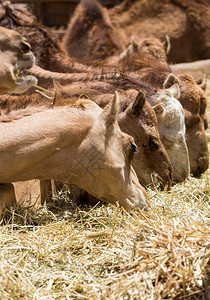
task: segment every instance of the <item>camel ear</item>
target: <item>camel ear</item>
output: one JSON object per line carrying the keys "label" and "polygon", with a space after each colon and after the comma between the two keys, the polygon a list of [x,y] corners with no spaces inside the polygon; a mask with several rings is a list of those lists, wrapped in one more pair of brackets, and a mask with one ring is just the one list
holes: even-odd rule
{"label": "camel ear", "polygon": [[177,83],[175,84],[166,90],[168,90],[170,94],[170,95],[177,99],[179,99],[181,95],[180,91],[180,87]]}
{"label": "camel ear", "polygon": [[152,107],[154,110],[157,116],[163,114],[164,110],[164,108],[161,104],[157,104],[153,107]]}
{"label": "camel ear", "polygon": [[144,105],[145,105],[146,98],[144,93],[140,90],[138,93],[138,94],[133,104],[131,111],[132,114],[136,116],[139,116],[142,110]]}
{"label": "camel ear", "polygon": [[111,127],[113,125],[117,118],[119,106],[119,95],[117,91],[116,91],[114,96],[112,100],[106,105],[102,112],[100,116],[100,118],[104,120],[107,128]]}
{"label": "camel ear", "polygon": [[206,91],[207,85],[207,78],[205,72],[202,77],[202,79],[201,77],[198,81],[197,79],[196,82],[199,86],[201,88],[205,91]]}
{"label": "camel ear", "polygon": [[163,88],[165,89],[169,88],[175,84],[177,83],[178,85],[180,84],[179,81],[178,77],[176,76],[172,73],[170,73],[165,80],[163,84]]}
{"label": "camel ear", "polygon": [[166,55],[169,53],[171,48],[170,39],[168,35],[165,35],[165,41],[163,43]]}
{"label": "camel ear", "polygon": [[135,36],[132,36],[130,40],[130,44],[132,48],[132,52],[136,52],[134,53],[138,52],[138,44],[135,38]]}

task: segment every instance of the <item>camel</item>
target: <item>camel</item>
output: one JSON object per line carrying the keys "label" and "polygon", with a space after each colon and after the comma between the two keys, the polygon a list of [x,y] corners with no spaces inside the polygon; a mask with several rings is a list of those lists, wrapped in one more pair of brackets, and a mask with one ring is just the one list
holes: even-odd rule
{"label": "camel", "polygon": [[34,55],[31,51],[30,45],[25,38],[15,31],[0,27],[0,58],[1,62],[0,79],[0,94],[11,93],[20,94],[25,92],[32,86],[37,83],[37,79],[31,75],[22,75],[19,71],[26,69],[30,69],[33,65],[35,61]]}
{"label": "camel", "polygon": [[115,204],[117,203],[127,210],[134,208],[148,209],[146,201],[147,194],[144,188],[140,185],[135,172],[131,165],[131,161],[137,148],[132,137],[124,133],[120,130],[116,120],[118,112],[119,102],[117,91],[112,101],[103,109],[93,102],[86,99],[80,99],[68,106],[48,108],[40,106],[34,107],[30,107],[17,111],[12,111],[8,114],[2,114],[0,118],[0,136],[1,140],[0,153],[0,160],[1,168],[0,172],[1,192],[1,212],[5,209],[4,200],[6,205],[15,202],[14,191],[13,186],[10,182],[25,181],[33,179],[55,179],[60,182],[73,185],[83,189],[98,199]]}
{"label": "camel", "polygon": [[178,100],[180,97],[180,85],[176,82],[178,81],[174,74],[170,74],[166,79],[163,85],[163,91],[158,91],[156,97],[150,97],[149,101],[156,113],[158,121],[158,128],[160,135],[161,140],[168,154],[174,170],[174,182],[181,182],[188,178],[190,174],[190,167],[189,154],[186,142],[186,136],[185,117],[183,108],[181,104]]}
{"label": "camel", "polygon": [[167,34],[170,38],[171,48],[168,54],[168,62],[173,63],[189,62],[204,59],[208,59],[210,54],[210,8],[209,1],[203,0],[153,0],[149,1],[141,0],[124,0],[123,2],[110,9],[109,10],[109,15],[112,23],[118,32],[122,42],[126,47],[129,43],[130,36],[136,36],[137,38],[154,37],[163,40]]}
{"label": "camel", "polygon": [[76,58],[77,61],[81,63],[93,65],[101,65],[110,64],[110,60],[112,60],[116,55],[116,57],[125,49],[120,39],[116,30],[112,25],[106,8],[102,7],[102,5],[96,0],[82,0],[78,5],[75,10],[73,15],[70,19],[66,34],[64,36],[62,44],[65,50],[66,50],[70,57]]}
{"label": "camel", "polygon": [[[124,108],[118,116],[118,123],[122,131],[134,137],[136,143],[138,148],[138,152],[134,157],[132,164],[135,170],[139,180],[144,186],[159,185],[163,188],[167,186],[170,187],[176,178],[176,174],[170,160],[170,158],[161,140],[158,128],[158,121],[154,110],[149,103],[145,94],[142,90],[136,91],[138,90],[131,89],[124,91],[122,89],[120,93],[121,97],[121,101],[124,102]],[[98,105],[104,105],[104,98],[102,104],[100,98],[96,96],[95,100]],[[125,96],[128,102],[125,107]],[[135,101],[132,101],[133,97]]]}
{"label": "camel", "polygon": [[[159,39],[152,37],[150,37],[139,39],[134,36],[133,35],[128,46],[120,55],[118,59],[118,63],[119,67],[120,67],[127,70],[135,70],[135,61],[141,60],[142,58],[151,59],[158,59],[161,63],[165,64],[167,60],[166,55],[169,53],[170,49],[170,44],[168,36],[166,36],[166,40],[163,42]],[[139,67],[137,63],[137,71]]]}

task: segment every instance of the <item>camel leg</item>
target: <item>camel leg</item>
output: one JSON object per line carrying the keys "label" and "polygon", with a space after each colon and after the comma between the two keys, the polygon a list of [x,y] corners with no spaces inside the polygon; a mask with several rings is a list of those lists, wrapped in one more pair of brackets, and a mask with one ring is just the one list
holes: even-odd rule
{"label": "camel leg", "polygon": [[41,198],[41,202],[42,206],[46,201],[46,203],[50,203],[52,200],[52,187],[51,180],[40,180],[40,190]]}
{"label": "camel leg", "polygon": [[14,188],[13,184],[9,183],[2,184],[1,182],[0,187],[0,219],[1,221],[2,214],[5,209],[10,205],[17,202],[16,201],[16,200]]}

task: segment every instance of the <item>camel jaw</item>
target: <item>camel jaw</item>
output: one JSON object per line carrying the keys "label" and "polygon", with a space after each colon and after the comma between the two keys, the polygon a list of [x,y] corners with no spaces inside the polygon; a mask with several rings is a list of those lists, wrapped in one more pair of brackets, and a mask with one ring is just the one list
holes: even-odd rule
{"label": "camel jaw", "polygon": [[21,94],[25,92],[31,87],[38,84],[38,80],[35,76],[31,75],[29,75],[21,74],[19,70],[15,75],[16,81],[15,79],[16,86],[14,90],[13,91],[14,94]]}

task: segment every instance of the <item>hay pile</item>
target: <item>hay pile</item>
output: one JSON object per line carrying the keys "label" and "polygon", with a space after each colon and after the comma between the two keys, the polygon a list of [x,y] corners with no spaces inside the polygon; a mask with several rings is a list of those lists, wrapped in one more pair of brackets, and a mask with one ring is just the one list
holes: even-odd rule
{"label": "hay pile", "polygon": [[50,206],[35,209],[31,208],[12,207],[5,212],[0,228],[0,299],[6,300],[17,299],[37,300],[68,299],[157,299],[210,299],[210,169],[200,179],[192,178],[181,184],[174,186],[169,192],[154,190],[149,190],[150,200],[150,213],[139,211],[128,213],[110,204],[98,204],[95,208],[87,207],[75,208],[71,201],[61,194]]}
{"label": "hay pile", "polygon": [[139,211],[128,213],[112,205],[100,204],[94,208],[86,207],[73,209],[71,202],[64,201],[62,208],[59,198],[48,208],[36,209],[35,211],[31,208],[23,209],[19,207],[13,208],[5,212],[3,221],[4,225],[0,227],[0,299],[174,299],[205,299],[205,287],[209,281],[210,233],[209,213],[210,209],[210,190],[209,173],[206,173],[201,180],[191,179],[185,183],[173,187],[169,193],[150,190],[150,214]]}

